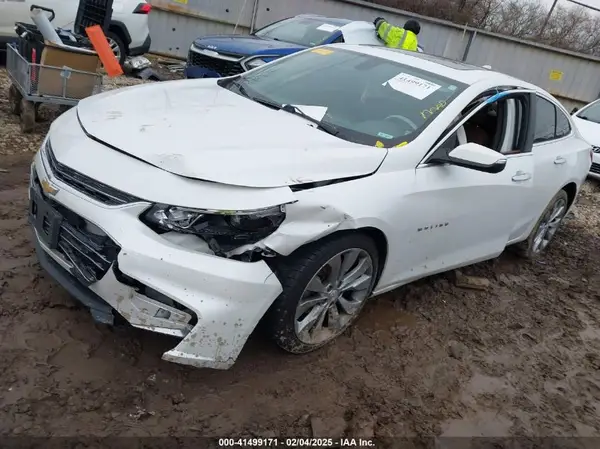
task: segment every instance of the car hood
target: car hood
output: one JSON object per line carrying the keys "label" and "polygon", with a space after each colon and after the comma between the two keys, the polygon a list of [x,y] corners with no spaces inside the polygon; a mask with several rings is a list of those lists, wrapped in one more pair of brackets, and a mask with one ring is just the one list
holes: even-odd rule
{"label": "car hood", "polygon": [[242,55],[266,54],[276,54],[283,53],[287,54],[307,48],[297,44],[261,38],[256,36],[248,35],[244,36],[240,35],[222,35],[218,36],[207,36],[198,38],[194,41],[194,45],[199,48],[207,49],[212,51]]}
{"label": "car hood", "polygon": [[275,187],[367,175],[375,172],[387,154],[386,149],[356,144],[340,139],[315,128],[313,124],[298,116],[261,105],[219,86],[215,79],[173,81],[143,85],[108,92],[82,100],[77,107],[80,124],[89,136],[114,148],[169,172],[191,178],[233,185],[255,187]]}
{"label": "car hood", "polygon": [[590,144],[594,146],[600,146],[600,124],[587,120],[582,119],[576,116],[572,117],[576,125],[578,130],[583,138]]}

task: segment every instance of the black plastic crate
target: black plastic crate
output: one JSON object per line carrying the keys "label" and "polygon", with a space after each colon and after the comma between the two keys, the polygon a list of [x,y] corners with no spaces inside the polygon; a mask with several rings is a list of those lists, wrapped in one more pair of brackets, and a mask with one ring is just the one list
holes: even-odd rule
{"label": "black plastic crate", "polygon": [[[15,25],[16,34],[19,36],[17,40],[17,48],[20,54],[30,63],[40,64],[42,52],[45,46],[43,36],[35,25],[21,22],[17,22]],[[79,39],[75,42],[65,36],[58,35],[64,44],[74,47],[92,48],[87,39]]]}
{"label": "black plastic crate", "polygon": [[100,25],[104,32],[107,33],[112,15],[112,10],[113,0],[80,0],[75,22],[74,25],[74,33],[86,36],[85,28],[95,25]]}

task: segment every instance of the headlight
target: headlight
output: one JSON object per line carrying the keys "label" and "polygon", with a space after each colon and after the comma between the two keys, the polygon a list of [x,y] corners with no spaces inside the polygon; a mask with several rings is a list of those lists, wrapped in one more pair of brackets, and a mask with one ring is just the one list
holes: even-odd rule
{"label": "headlight", "polygon": [[249,69],[253,69],[261,66],[267,64],[267,61],[264,60],[260,58],[256,58],[247,62],[247,64],[246,64]]}
{"label": "headlight", "polygon": [[281,57],[282,56],[277,55],[275,56],[271,56],[255,57],[245,62],[246,67],[250,70],[264,65],[277,59]]}
{"label": "headlight", "polygon": [[[158,233],[172,231],[197,235],[206,241],[214,249],[228,251],[246,244],[256,243],[274,232],[284,220],[286,215],[284,205],[259,210],[239,212],[235,211],[204,211],[160,204],[154,204],[139,217],[143,222]],[[214,248],[216,243],[218,248]]]}

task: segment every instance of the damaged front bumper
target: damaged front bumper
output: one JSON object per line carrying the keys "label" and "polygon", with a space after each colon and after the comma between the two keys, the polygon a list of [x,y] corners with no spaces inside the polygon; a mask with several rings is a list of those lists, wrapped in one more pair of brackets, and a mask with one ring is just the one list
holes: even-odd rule
{"label": "damaged front bumper", "polygon": [[[102,205],[57,179],[47,169],[39,151],[32,167],[30,196],[43,205],[32,207],[37,216],[30,210],[38,257],[43,268],[74,296],[88,307],[97,321],[112,324],[114,310],[135,327],[182,338],[179,345],[162,355],[163,360],[199,367],[226,369],[232,366],[256,325],[282,290],[280,282],[265,262],[242,262],[206,254],[174,244],[152,231],[137,218],[148,206],[147,202],[114,207]],[[74,233],[68,222],[77,221],[86,225],[89,232]],[[55,216],[57,227],[51,230]]]}

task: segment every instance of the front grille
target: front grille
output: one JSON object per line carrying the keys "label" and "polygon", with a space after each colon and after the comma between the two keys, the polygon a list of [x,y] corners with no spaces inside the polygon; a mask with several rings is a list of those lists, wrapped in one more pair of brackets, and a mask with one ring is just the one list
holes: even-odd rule
{"label": "front grille", "polygon": [[109,205],[122,205],[141,201],[143,200],[97,181],[81,173],[66,166],[58,161],[53,152],[49,141],[47,141],[44,152],[48,161],[50,170],[55,177],[61,181],[82,193],[102,203]]}
{"label": "front grille", "polygon": [[597,174],[600,174],[600,164],[598,163],[592,163],[590,170],[590,172]]}
{"label": "front grille", "polygon": [[600,147],[598,146],[592,146],[593,152],[596,153],[600,153]]}
{"label": "front grille", "polygon": [[222,76],[232,76],[241,73],[245,71],[241,64],[236,61],[231,61],[213,57],[196,52],[190,49],[188,56],[188,66],[199,66],[216,72]]}
{"label": "front grille", "polygon": [[[89,224],[79,215],[48,197],[43,192],[37,174],[32,181],[32,186],[39,194],[45,204],[59,213],[62,219],[58,231],[56,250],[75,267],[72,274],[85,285],[89,285],[101,279],[116,260],[121,247],[106,235],[94,234],[87,229]],[[31,219],[34,224],[38,210],[36,204],[32,203],[30,214]],[[51,226],[45,220],[42,226]]]}

